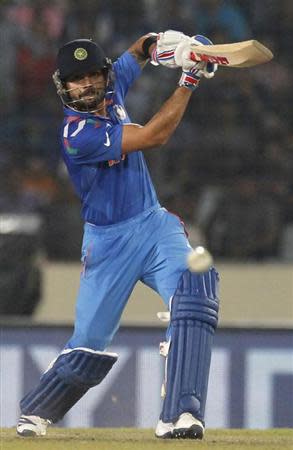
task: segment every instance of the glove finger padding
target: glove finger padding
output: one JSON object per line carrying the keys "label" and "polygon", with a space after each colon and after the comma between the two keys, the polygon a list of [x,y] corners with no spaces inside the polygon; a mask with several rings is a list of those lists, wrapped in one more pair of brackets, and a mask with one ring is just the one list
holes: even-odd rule
{"label": "glove finger padding", "polygon": [[208,79],[210,79],[214,77],[215,73],[218,68],[218,64],[214,63],[206,62],[202,62],[200,63],[196,63],[195,67],[197,68],[199,64],[203,64],[203,65],[199,71],[199,73],[201,77],[203,76]]}
{"label": "glove finger padding", "polygon": [[181,41],[177,46],[174,52],[174,60],[176,64],[178,67],[182,67],[183,70],[187,70],[187,71],[193,67],[195,67],[195,62],[190,58],[191,48],[190,46],[191,42],[185,41]]}
{"label": "glove finger padding", "polygon": [[214,63],[211,63],[209,62],[204,64],[204,67],[202,71],[202,74],[205,78],[210,79],[214,77],[215,73],[218,69],[218,64]]}
{"label": "glove finger padding", "polygon": [[179,67],[182,67],[183,72],[189,72],[195,70],[201,71],[197,73],[199,79],[202,75],[206,78],[212,78],[217,68],[217,64],[195,61],[192,57],[191,44],[202,45],[212,45],[212,42],[206,37],[201,35],[197,35],[190,37],[181,32],[173,30],[168,30],[158,34],[157,44],[152,54],[151,63],[157,66],[162,65],[168,68],[175,69]]}
{"label": "glove finger padding", "polygon": [[193,41],[190,37],[181,32],[173,30],[167,30],[166,32],[162,32],[158,34],[157,45],[153,52],[152,57],[151,63],[154,65],[162,65],[174,69],[182,66],[176,63],[174,57],[174,53],[179,43],[183,42],[187,43]]}
{"label": "glove finger padding", "polygon": [[182,67],[183,71],[189,71],[193,68],[201,69],[201,75],[209,79],[213,77],[219,65],[210,63],[202,62],[195,62],[192,56],[192,51],[190,45],[212,45],[212,43],[209,39],[204,36],[197,35],[192,37],[189,41],[185,40],[180,42],[177,46],[174,52],[174,60],[176,65]]}

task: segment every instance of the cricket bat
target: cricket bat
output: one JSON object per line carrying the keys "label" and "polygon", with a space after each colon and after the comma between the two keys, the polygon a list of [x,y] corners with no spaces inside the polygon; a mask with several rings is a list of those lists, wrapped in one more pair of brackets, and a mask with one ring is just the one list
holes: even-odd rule
{"label": "cricket bat", "polygon": [[200,61],[215,63],[221,66],[240,68],[245,68],[268,62],[273,58],[273,53],[265,46],[256,40],[249,40],[235,43],[214,45],[196,45],[191,44],[191,50],[190,59],[197,62],[202,62]]}

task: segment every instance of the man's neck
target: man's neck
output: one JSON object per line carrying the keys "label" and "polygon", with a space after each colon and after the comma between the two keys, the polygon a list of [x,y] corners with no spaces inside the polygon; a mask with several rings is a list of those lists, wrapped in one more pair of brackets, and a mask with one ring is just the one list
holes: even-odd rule
{"label": "man's neck", "polygon": [[98,106],[97,110],[94,114],[94,115],[101,116],[106,118],[110,116],[108,115],[106,105],[105,98]]}

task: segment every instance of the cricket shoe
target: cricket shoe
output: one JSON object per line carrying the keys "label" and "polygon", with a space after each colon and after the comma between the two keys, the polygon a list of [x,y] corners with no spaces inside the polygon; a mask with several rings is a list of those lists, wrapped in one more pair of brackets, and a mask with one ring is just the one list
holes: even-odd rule
{"label": "cricket shoe", "polygon": [[44,419],[38,416],[30,415],[21,415],[17,427],[17,434],[23,437],[31,437],[42,436],[46,435],[47,430],[47,426],[51,424],[51,421],[49,420]]}
{"label": "cricket shoe", "polygon": [[189,413],[183,413],[175,423],[166,423],[160,420],[159,421],[155,433],[156,437],[164,439],[197,439],[202,440],[204,433],[204,427],[202,423],[197,419]]}
{"label": "cricket shoe", "polygon": [[197,439],[202,440],[204,433],[204,428],[203,424],[190,413],[184,413],[180,415],[179,419],[175,422],[173,432],[173,438],[192,439]]}
{"label": "cricket shoe", "polygon": [[174,425],[172,422],[168,423],[166,423],[161,420],[159,420],[155,432],[155,436],[159,438],[166,439],[172,439],[173,437],[173,433]]}

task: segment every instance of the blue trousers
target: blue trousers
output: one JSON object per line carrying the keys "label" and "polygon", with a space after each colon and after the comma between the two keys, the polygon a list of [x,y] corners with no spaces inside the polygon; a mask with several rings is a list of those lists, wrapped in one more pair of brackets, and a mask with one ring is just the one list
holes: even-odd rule
{"label": "blue trousers", "polygon": [[82,248],[82,255],[83,269],[80,280],[80,286],[77,301],[75,326],[73,335],[67,344],[67,348],[85,347],[103,351],[110,343],[119,326],[120,319],[127,302],[136,283],[140,280],[159,294],[167,306],[170,298],[175,292],[179,279],[187,267],[186,258],[191,249],[182,224],[179,218],[158,205],[127,221],[109,226],[96,226],[89,224],[85,224]]}

